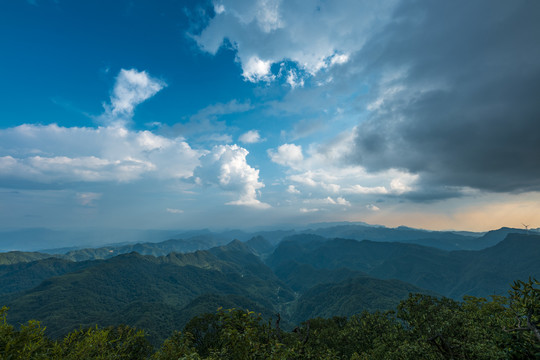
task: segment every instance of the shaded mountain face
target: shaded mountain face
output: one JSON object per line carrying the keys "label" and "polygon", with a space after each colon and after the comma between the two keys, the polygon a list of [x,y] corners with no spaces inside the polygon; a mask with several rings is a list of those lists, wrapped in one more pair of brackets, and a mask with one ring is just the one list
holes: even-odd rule
{"label": "shaded mountain face", "polygon": [[350,224],[352,225],[343,225],[324,228],[306,230],[302,232],[308,234],[312,234],[327,238],[341,238],[357,240],[368,240],[380,242],[400,242],[416,244],[433,247],[445,250],[475,250],[481,248],[475,236],[459,234],[454,232],[440,231],[430,231],[405,227],[389,228],[382,226],[360,225]]}
{"label": "shaded mountain face", "polygon": [[259,235],[252,238],[246,242],[246,245],[255,253],[260,256],[266,256],[272,253],[275,248],[275,246],[273,245],[266,239],[262,236]]}
{"label": "shaded mountain face", "polygon": [[503,227],[497,230],[488,231],[487,233],[482,236],[478,238],[477,242],[481,249],[494,246],[505,239],[509,234],[535,235],[540,235],[535,231],[528,231],[523,229],[519,229]]}
{"label": "shaded mountain face", "polygon": [[540,252],[540,235],[509,234],[506,239],[493,247],[478,251],[457,251],[449,252],[417,245],[398,243],[387,243],[341,239],[322,241],[318,239],[310,240],[292,238],[280,244],[266,262],[274,271],[279,272],[281,267],[292,261],[319,269],[328,269],[333,270],[343,268],[364,272],[372,276],[385,279],[398,279],[452,298],[461,299],[463,295],[487,296],[493,294],[505,294],[509,285],[516,279],[523,279],[540,274],[540,263],[538,259]]}

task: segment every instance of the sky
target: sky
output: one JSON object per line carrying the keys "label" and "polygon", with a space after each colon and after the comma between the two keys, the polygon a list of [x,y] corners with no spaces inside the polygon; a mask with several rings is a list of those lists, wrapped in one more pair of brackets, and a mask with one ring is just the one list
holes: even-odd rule
{"label": "sky", "polygon": [[245,228],[339,221],[357,221],[392,226],[481,231],[503,227],[540,226],[540,1],[506,1],[305,0],[125,1],[17,0],[0,3],[0,229],[31,228],[125,228],[148,229]]}

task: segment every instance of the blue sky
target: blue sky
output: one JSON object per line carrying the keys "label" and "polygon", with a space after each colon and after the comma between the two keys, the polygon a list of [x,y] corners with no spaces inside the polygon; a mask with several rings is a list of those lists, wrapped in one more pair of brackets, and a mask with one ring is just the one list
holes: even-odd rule
{"label": "blue sky", "polygon": [[526,1],[435,2],[431,1],[281,1],[277,0],[185,1],[112,1],[22,0],[0,4],[0,225],[1,229],[36,227],[67,228],[237,228],[302,224],[325,221],[362,221],[390,226],[404,225],[434,229],[484,230],[504,226],[540,225],[540,58],[539,3]]}

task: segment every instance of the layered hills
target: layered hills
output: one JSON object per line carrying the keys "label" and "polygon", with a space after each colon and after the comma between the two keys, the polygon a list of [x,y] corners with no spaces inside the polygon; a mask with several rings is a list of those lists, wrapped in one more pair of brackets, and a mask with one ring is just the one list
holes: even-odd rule
{"label": "layered hills", "polygon": [[[392,309],[410,293],[427,293],[460,299],[464,295],[487,296],[493,294],[504,294],[512,281],[540,275],[540,235],[513,233],[503,229],[474,237],[451,233],[430,236],[433,242],[463,240],[495,245],[479,250],[464,250],[452,251],[410,243],[409,239],[401,238],[399,242],[380,237],[376,241],[326,237],[320,233],[281,233],[282,241],[269,240],[260,234],[243,242],[235,240],[224,245],[210,235],[191,234],[191,240],[170,240],[158,243],[126,244],[101,248],[72,250],[61,254],[11,252],[0,254],[0,305],[10,306],[9,319],[11,323],[21,323],[30,318],[42,319],[49,335],[58,337],[80,327],[113,325],[122,323],[147,329],[152,340],[157,343],[168,337],[173,329],[180,329],[195,315],[214,311],[221,306],[227,308],[246,308],[262,313],[265,318],[281,314],[284,329],[312,317],[349,316],[360,312]],[[344,230],[347,224],[325,230],[328,235]],[[402,235],[412,233],[411,229],[399,229]],[[195,243],[197,236],[208,241]],[[195,247],[184,251],[189,243]]]}
{"label": "layered hills", "polygon": [[[303,228],[283,230],[271,230],[247,232],[239,230],[233,230],[214,232],[207,229],[187,231],[167,230],[94,230],[67,231],[44,229],[28,229],[8,231],[0,231],[0,252],[17,251],[36,251],[66,255],[76,260],[87,260],[93,258],[106,258],[133,251],[158,256],[172,251],[183,252],[202,250],[226,244],[234,238],[245,242],[253,238],[261,237],[273,247],[288,236],[312,234],[327,238],[341,238],[387,242],[401,242],[418,244],[448,250],[478,250],[492,246],[501,241],[510,233],[524,233],[539,234],[540,229],[521,229],[503,228],[484,233],[449,231],[431,231],[404,227],[390,228],[358,222],[316,224]],[[100,248],[99,251],[87,251],[94,248]],[[160,243],[160,248],[155,244]]]}

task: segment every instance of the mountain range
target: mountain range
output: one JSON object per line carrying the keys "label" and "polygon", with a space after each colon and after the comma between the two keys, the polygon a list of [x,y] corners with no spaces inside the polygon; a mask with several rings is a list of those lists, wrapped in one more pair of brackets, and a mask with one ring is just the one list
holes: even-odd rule
{"label": "mountain range", "polygon": [[410,293],[423,293],[460,299],[465,295],[486,296],[505,293],[512,281],[540,275],[540,235],[505,228],[473,236],[451,232],[434,232],[404,228],[389,229],[361,224],[341,224],[313,230],[261,232],[240,240],[227,239],[223,233],[188,233],[185,239],[170,239],[165,241],[113,245],[99,248],[71,249],[63,253],[19,252],[0,253],[0,305],[10,306],[8,316],[11,323],[22,323],[29,319],[41,319],[51,337],[59,337],[74,329],[98,324],[102,326],[124,323],[147,329],[153,343],[159,343],[175,329],[180,329],[195,315],[214,311],[221,306],[227,308],[246,308],[259,312],[266,318],[281,314],[283,328],[291,328],[296,324],[314,317],[349,316],[360,312],[392,309]]}

